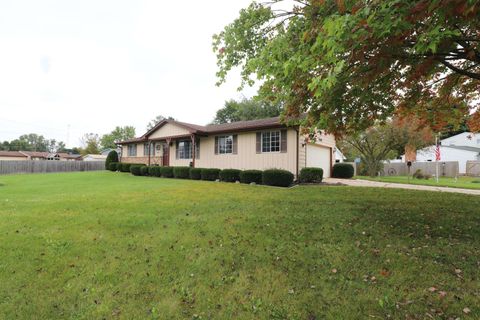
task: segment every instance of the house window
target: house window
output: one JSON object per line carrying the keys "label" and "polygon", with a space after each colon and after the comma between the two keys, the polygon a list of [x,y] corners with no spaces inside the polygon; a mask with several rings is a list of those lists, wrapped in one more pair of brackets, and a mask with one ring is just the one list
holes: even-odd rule
{"label": "house window", "polygon": [[280,131],[271,131],[267,132],[262,132],[261,142],[262,144],[261,148],[262,152],[266,153],[271,152],[280,152],[280,145],[281,135]]}
{"label": "house window", "polygon": [[177,158],[180,159],[190,159],[192,158],[192,154],[191,141],[189,140],[180,140],[182,141],[177,141]]}
{"label": "house window", "polygon": [[128,145],[128,156],[133,157],[135,157],[137,154],[137,145],[135,144],[132,144]]}
{"label": "house window", "polygon": [[231,135],[227,135],[229,136],[219,136],[218,139],[218,153],[221,154],[229,154],[233,153],[233,136]]}
{"label": "house window", "polygon": [[147,143],[145,143],[144,146],[144,156],[148,156],[149,155],[149,151],[150,151],[150,155],[154,156],[155,148],[154,144],[152,143],[153,144]]}

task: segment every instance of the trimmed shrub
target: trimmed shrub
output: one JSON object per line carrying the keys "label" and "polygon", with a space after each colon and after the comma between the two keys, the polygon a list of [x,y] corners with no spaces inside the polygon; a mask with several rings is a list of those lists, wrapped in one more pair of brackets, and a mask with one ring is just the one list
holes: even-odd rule
{"label": "trimmed shrub", "polygon": [[293,181],[294,177],[294,176],[290,171],[279,169],[271,169],[263,171],[262,178],[262,183],[266,185],[274,186],[287,187],[291,185]]}
{"label": "trimmed shrub", "polygon": [[352,165],[347,163],[335,163],[333,167],[332,177],[337,178],[346,178],[348,179],[353,177],[354,175],[354,169]]}
{"label": "trimmed shrub", "polygon": [[142,170],[141,170],[143,166],[144,165],[131,165],[130,167],[130,171],[133,175],[137,176],[141,176],[142,174]]}
{"label": "trimmed shrub", "polygon": [[200,180],[201,178],[201,168],[190,168],[190,179],[195,180]]}
{"label": "trimmed shrub", "polygon": [[173,167],[161,167],[160,172],[161,172],[161,176],[167,178],[174,178]]}
{"label": "trimmed shrub", "polygon": [[240,181],[240,176],[241,170],[235,169],[224,169],[223,171],[222,169],[219,175],[220,180],[226,182],[233,182]]}
{"label": "trimmed shrub", "polygon": [[218,179],[219,179],[220,169],[212,168],[205,168],[201,169],[201,179],[203,180],[210,181],[214,181]]}
{"label": "trimmed shrub", "polygon": [[118,166],[118,170],[121,172],[130,172],[130,168],[132,165],[133,164],[125,163],[119,163]]}
{"label": "trimmed shrub", "polygon": [[149,169],[149,175],[155,177],[160,177],[161,175],[161,169],[160,171],[161,167],[159,166],[150,166]]}
{"label": "trimmed shrub", "polygon": [[141,175],[144,176],[148,176],[149,174],[149,167],[147,166],[142,166],[140,167]]}
{"label": "trimmed shrub", "polygon": [[321,168],[310,167],[306,167],[301,169],[299,176],[299,181],[303,183],[319,183],[322,181],[323,177],[323,169]]}
{"label": "trimmed shrub", "polygon": [[116,162],[111,162],[108,167],[108,171],[109,170],[114,172],[117,171],[118,163]]}
{"label": "trimmed shrub", "polygon": [[111,170],[110,167],[110,163],[118,163],[119,159],[118,157],[118,153],[114,150],[113,150],[108,153],[105,163],[105,167],[107,170]]}
{"label": "trimmed shrub", "polygon": [[258,170],[246,170],[241,172],[240,173],[240,182],[243,183],[249,184],[253,182],[257,184],[261,184],[262,182],[262,171]]}
{"label": "trimmed shrub", "polygon": [[175,178],[184,179],[188,179],[190,175],[190,167],[183,166],[173,167],[173,173]]}

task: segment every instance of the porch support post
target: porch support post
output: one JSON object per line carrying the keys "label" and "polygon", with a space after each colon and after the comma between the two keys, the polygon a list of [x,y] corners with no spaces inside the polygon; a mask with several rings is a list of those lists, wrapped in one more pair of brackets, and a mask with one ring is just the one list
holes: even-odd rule
{"label": "porch support post", "polygon": [[[166,138],[167,149],[166,147],[167,153],[168,164],[170,167],[170,144],[172,141],[172,139],[170,138]],[[162,158],[162,166],[165,166],[165,164],[163,160],[164,159],[166,158]]]}
{"label": "porch support post", "polygon": [[192,148],[193,148],[192,153],[192,167],[195,167],[196,149],[196,147],[195,134],[191,134]]}

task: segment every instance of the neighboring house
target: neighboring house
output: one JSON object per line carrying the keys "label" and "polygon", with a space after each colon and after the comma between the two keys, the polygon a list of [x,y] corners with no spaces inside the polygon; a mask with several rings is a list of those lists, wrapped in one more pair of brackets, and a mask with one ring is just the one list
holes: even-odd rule
{"label": "neighboring house", "polygon": [[480,134],[476,134],[469,132],[464,132],[448,138],[441,140],[441,145],[444,146],[463,146],[480,148]]}
{"label": "neighboring house", "polygon": [[0,151],[0,160],[48,160],[69,161],[73,161],[82,160],[81,155],[64,153],[34,152],[36,151]]}
{"label": "neighboring house", "polygon": [[83,161],[101,161],[105,162],[107,157],[107,155],[97,154],[87,154],[82,157]]}
{"label": "neighboring house", "polygon": [[[441,158],[440,162],[454,161],[458,161],[459,165],[459,174],[466,174],[466,165],[467,161],[480,161],[480,147],[461,146],[449,145],[443,145],[443,140],[440,148],[440,152]],[[417,151],[417,158],[416,156],[418,162],[426,162],[435,161],[435,154],[436,146],[431,146]]]}
{"label": "neighboring house", "polygon": [[204,168],[213,168],[257,169],[261,170],[273,168],[285,169],[298,176],[298,171],[307,166],[324,168],[324,177],[329,177],[332,165],[335,160],[335,139],[332,135],[318,134],[315,142],[309,142],[301,135],[298,127],[288,127],[281,123],[279,117],[272,118],[203,126],[171,120],[164,120],[140,137],[118,143],[122,146],[121,161],[128,163],[140,163],[165,166],[190,166]]}
{"label": "neighboring house", "polygon": [[[464,132],[440,141],[440,162],[455,161],[459,162],[459,174],[466,174],[466,165],[467,161],[480,161],[480,134],[476,134],[469,132]],[[416,151],[416,162],[434,162],[436,158],[435,154],[436,146],[434,145]],[[402,154],[401,161],[405,163],[405,155]]]}
{"label": "neighboring house", "polygon": [[107,156],[111,151],[116,151],[118,155],[119,154],[121,153],[121,148],[114,149],[110,148],[106,148],[108,149],[104,149],[99,153],[102,155],[103,155]]}
{"label": "neighboring house", "polygon": [[0,160],[11,160],[9,161],[18,160],[28,160],[28,157],[24,154],[20,152],[16,151],[0,151]]}
{"label": "neighboring house", "polygon": [[343,163],[346,159],[346,158],[341,151],[337,148],[336,147],[335,154],[335,162],[338,163]]}

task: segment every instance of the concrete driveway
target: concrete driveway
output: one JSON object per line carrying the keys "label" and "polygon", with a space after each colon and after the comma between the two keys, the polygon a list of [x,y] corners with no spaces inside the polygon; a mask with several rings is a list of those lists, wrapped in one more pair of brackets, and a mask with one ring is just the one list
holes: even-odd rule
{"label": "concrete driveway", "polygon": [[327,178],[323,181],[328,184],[340,184],[357,187],[370,187],[393,188],[402,189],[417,190],[430,191],[445,192],[466,194],[475,195],[480,195],[480,190],[466,189],[456,188],[442,187],[430,186],[407,184],[391,183],[385,182],[364,180],[358,179],[345,179]]}

